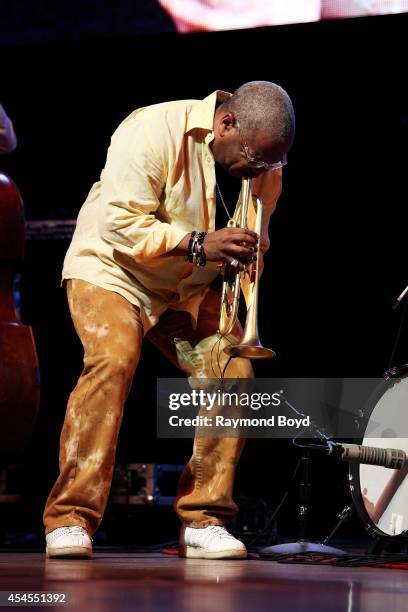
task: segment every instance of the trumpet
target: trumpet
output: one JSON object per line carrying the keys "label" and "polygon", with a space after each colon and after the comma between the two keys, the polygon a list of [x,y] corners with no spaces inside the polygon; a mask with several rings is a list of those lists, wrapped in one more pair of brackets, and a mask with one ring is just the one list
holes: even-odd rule
{"label": "trumpet", "polygon": [[[276,353],[272,350],[263,346],[259,338],[257,317],[258,307],[259,275],[260,244],[258,244],[254,259],[243,271],[239,271],[239,261],[235,265],[231,263],[224,266],[220,311],[219,333],[223,336],[230,334],[235,326],[238,316],[239,302],[241,290],[245,298],[247,313],[243,335],[238,344],[232,344],[224,348],[224,352],[233,357],[241,357],[249,359],[270,359],[275,357]],[[241,191],[233,217],[228,222],[228,227],[248,227],[248,219],[251,202],[256,212],[255,228],[251,228],[260,236],[262,227],[263,204],[261,199],[252,193],[252,179],[243,179]]]}

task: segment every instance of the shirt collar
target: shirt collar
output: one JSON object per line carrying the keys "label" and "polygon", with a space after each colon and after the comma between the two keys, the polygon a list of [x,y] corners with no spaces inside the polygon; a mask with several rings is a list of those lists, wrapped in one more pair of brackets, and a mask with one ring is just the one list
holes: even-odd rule
{"label": "shirt collar", "polygon": [[197,128],[207,130],[211,132],[213,129],[214,115],[217,102],[225,102],[232,94],[220,90],[216,90],[204,99],[199,101],[193,106],[188,118],[186,133]]}

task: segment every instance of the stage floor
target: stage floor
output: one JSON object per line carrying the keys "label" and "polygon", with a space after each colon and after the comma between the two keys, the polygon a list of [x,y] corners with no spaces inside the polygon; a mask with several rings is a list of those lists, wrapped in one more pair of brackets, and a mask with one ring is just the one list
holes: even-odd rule
{"label": "stage floor", "polygon": [[27,591],[65,593],[67,603],[53,607],[56,611],[74,607],[78,610],[101,611],[121,610],[220,612],[258,612],[266,610],[298,612],[406,612],[408,604],[408,572],[400,570],[365,568],[344,568],[280,564],[275,562],[255,560],[237,561],[184,560],[177,557],[158,553],[138,553],[115,551],[96,551],[92,560],[47,560],[43,553],[20,553],[6,552],[0,554],[0,591],[15,592]]}

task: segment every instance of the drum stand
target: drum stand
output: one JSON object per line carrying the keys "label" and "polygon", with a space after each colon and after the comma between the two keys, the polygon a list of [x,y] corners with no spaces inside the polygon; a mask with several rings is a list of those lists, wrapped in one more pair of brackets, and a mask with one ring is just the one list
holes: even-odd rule
{"label": "drum stand", "polygon": [[[343,550],[326,545],[322,543],[315,543],[308,541],[307,534],[310,513],[311,495],[311,489],[310,478],[311,466],[310,451],[304,447],[301,459],[301,472],[298,490],[298,497],[299,501],[298,506],[299,538],[296,542],[274,545],[263,548],[259,551],[261,555],[288,554],[295,554],[312,552],[342,555],[347,554]],[[283,400],[297,415],[302,414],[287,401],[281,394]],[[317,428],[316,429],[319,435],[324,435]]]}
{"label": "drum stand", "polygon": [[278,554],[295,554],[313,552],[342,555],[346,554],[343,550],[320,543],[314,543],[309,541],[307,537],[307,533],[310,514],[311,491],[310,476],[311,466],[310,451],[305,449],[301,461],[301,474],[299,482],[298,495],[299,502],[298,507],[299,539],[295,542],[281,544],[265,547],[259,551],[261,555]]}

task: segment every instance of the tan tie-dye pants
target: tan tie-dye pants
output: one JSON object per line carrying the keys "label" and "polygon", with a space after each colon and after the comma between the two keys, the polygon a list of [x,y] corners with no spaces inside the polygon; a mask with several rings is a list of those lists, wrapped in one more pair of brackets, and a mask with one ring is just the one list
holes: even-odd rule
{"label": "tan tie-dye pants", "polygon": [[[141,352],[143,332],[139,309],[120,295],[81,280],[74,279],[67,282],[68,298],[72,319],[84,349],[84,368],[76,386],[69,399],[60,442],[59,476],[48,498],[44,512],[45,533],[62,526],[81,525],[92,535],[100,524],[108,498],[113,473],[118,435],[122,419],[123,408]],[[180,479],[178,495],[175,508],[182,522],[194,527],[204,527],[210,524],[223,525],[237,510],[232,495],[235,468],[244,444],[243,438],[215,438],[198,437],[194,440],[193,454]],[[190,314],[169,309],[162,315],[158,324],[146,335],[167,357],[191,377],[214,377],[220,373],[217,351],[213,350],[219,318],[219,293],[211,288],[200,308],[197,330],[192,330]],[[244,359],[233,359],[228,366],[226,377],[253,378],[251,363]],[[240,327],[238,323],[230,340],[240,335]],[[228,358],[220,352],[221,368]]]}

